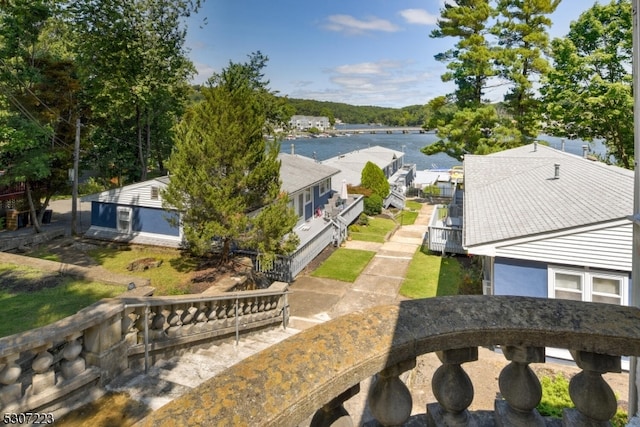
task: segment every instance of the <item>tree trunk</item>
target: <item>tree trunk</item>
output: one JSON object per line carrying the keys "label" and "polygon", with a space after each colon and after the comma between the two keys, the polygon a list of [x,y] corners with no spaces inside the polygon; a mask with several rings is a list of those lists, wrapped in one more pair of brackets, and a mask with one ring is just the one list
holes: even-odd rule
{"label": "tree trunk", "polygon": [[137,133],[138,153],[140,166],[141,170],[140,177],[141,180],[146,180],[146,165],[144,151],[143,140],[142,136],[141,115],[140,107],[136,104],[136,121]]}
{"label": "tree trunk", "polygon": [[29,208],[30,212],[30,216],[34,229],[35,233],[39,233],[43,230],[41,230],[39,218],[37,217],[36,212],[35,206],[32,195],[31,186],[28,180],[25,184],[26,191]]}

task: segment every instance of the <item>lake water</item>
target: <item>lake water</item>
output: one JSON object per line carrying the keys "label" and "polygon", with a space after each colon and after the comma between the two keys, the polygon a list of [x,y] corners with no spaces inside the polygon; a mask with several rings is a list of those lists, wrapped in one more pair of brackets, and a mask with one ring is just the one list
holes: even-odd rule
{"label": "lake water", "polygon": [[[437,141],[437,136],[432,133],[423,134],[417,133],[403,134],[399,132],[391,134],[381,133],[374,134],[366,133],[326,138],[302,138],[294,140],[286,140],[281,142],[281,152],[291,153],[291,145],[294,144],[295,153],[322,161],[348,152],[373,146],[379,146],[405,152],[404,163],[415,163],[417,170],[433,169],[438,168],[446,169],[461,163],[443,153],[430,156],[423,154],[420,149]],[[586,143],[580,140],[565,140],[565,151],[582,156],[582,145],[588,144],[591,151],[597,154],[605,154],[605,148],[601,142]],[[562,139],[541,134],[540,139],[548,142],[551,147],[560,149]],[[350,125],[354,128],[362,128],[367,127],[362,125]]]}

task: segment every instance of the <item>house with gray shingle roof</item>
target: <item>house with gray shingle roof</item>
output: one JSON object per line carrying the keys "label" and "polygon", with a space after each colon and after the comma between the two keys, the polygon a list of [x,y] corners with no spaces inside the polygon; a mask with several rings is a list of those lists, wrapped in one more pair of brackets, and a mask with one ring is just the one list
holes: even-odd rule
{"label": "house with gray shingle roof", "polygon": [[[91,202],[91,225],[85,236],[103,239],[161,246],[178,247],[182,244],[182,228],[168,219],[178,220],[179,212],[165,210],[162,206],[162,189],[166,188],[170,178],[166,176],[83,197],[82,201]],[[314,228],[307,224],[315,217],[318,209],[323,210],[332,195],[332,178],[340,171],[330,166],[321,164],[307,157],[281,153],[277,156],[281,163],[280,176],[282,190],[289,195],[291,205],[299,215],[299,225],[304,225],[303,229],[297,230],[302,244],[307,243],[315,237]]]}
{"label": "house with gray shingle roof", "polygon": [[483,257],[484,273],[484,290],[486,294],[563,298],[628,305],[631,280],[632,246],[632,224],[628,217],[633,213],[633,197],[634,175],[632,171],[594,161],[545,146],[533,144],[488,155],[466,155],[464,161],[464,176],[465,198],[463,210],[463,245],[469,254]]}

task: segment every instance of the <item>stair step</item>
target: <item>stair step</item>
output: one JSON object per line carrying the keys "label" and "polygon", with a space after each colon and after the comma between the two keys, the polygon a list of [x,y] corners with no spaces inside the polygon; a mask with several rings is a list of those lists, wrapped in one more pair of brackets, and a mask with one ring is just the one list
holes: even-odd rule
{"label": "stair step", "polygon": [[161,369],[159,373],[158,378],[191,388],[193,388],[227,368],[225,364],[219,363],[205,356],[192,353],[183,355],[177,362],[174,367],[169,369],[165,368]]}

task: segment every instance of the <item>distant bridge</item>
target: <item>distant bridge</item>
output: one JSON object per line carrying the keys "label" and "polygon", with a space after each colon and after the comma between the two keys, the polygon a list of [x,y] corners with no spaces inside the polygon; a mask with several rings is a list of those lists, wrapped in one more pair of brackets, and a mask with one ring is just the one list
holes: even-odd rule
{"label": "distant bridge", "polygon": [[366,133],[373,134],[390,134],[399,133],[403,134],[418,133],[429,133],[420,127],[369,127],[367,128],[359,128],[337,129],[325,131],[328,133],[335,134],[362,134]]}

